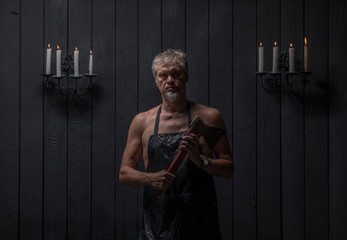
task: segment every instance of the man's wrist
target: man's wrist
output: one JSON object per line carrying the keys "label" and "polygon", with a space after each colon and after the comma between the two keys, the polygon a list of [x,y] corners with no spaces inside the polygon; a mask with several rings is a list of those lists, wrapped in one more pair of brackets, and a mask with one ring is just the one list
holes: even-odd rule
{"label": "man's wrist", "polygon": [[152,178],[153,173],[146,172],[144,173],[145,177],[146,181],[145,179],[145,185],[152,186],[153,182],[154,182],[153,177]]}
{"label": "man's wrist", "polygon": [[201,162],[200,166],[197,167],[204,169],[202,168],[205,168],[210,165],[210,161],[209,160],[206,156],[202,155],[200,155],[200,158]]}

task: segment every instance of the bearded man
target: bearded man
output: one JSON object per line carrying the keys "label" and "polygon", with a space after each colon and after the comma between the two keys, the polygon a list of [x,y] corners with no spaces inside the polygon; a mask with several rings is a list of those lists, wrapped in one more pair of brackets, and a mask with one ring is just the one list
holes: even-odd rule
{"label": "bearded man", "polygon": [[[222,137],[213,148],[209,148],[204,138],[197,134],[191,133],[187,134],[192,118],[198,115],[206,125],[225,128],[225,124],[220,112],[216,109],[186,100],[186,88],[188,80],[188,66],[185,53],[179,50],[168,49],[155,57],[152,64],[152,71],[162,99],[161,104],[147,111],[137,114],[130,125],[126,147],[124,151],[119,177],[121,182],[132,187],[144,187],[144,217],[142,239],[155,240],[163,239],[168,240],[201,239],[216,240],[221,239],[218,220],[218,214],[216,196],[213,176],[231,178],[234,172],[234,167],[228,140],[227,133]],[[187,156],[174,174],[168,172],[167,170],[180,149],[187,150]],[[142,153],[145,171],[140,171],[136,168]],[[156,194],[157,191],[164,191],[161,195]]]}

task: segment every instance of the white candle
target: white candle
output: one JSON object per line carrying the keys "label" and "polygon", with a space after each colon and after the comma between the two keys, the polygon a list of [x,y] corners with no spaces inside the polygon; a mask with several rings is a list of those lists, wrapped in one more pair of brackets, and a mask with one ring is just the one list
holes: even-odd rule
{"label": "white candle", "polygon": [[51,52],[52,50],[49,43],[48,46],[48,47],[46,51],[46,74],[51,74]]}
{"label": "white candle", "polygon": [[79,50],[78,52],[77,47],[75,47],[74,56],[74,75],[77,76],[79,75]]}
{"label": "white candle", "polygon": [[56,58],[56,74],[57,76],[61,76],[61,51],[59,47],[59,45],[57,45]]}
{"label": "white candle", "polygon": [[263,47],[261,42],[260,42],[258,50],[258,72],[263,72],[264,70],[264,47]]}
{"label": "white candle", "polygon": [[272,72],[278,72],[278,51],[277,42],[274,42],[273,53],[273,61]]}
{"label": "white candle", "polygon": [[90,50],[89,66],[89,74],[91,75],[93,72],[93,59],[92,50]]}
{"label": "white candle", "polygon": [[308,69],[308,48],[307,39],[305,36],[304,41],[304,71],[306,71],[307,73]]}
{"label": "white candle", "polygon": [[294,63],[294,48],[292,43],[290,43],[289,52],[289,72],[295,72]]}

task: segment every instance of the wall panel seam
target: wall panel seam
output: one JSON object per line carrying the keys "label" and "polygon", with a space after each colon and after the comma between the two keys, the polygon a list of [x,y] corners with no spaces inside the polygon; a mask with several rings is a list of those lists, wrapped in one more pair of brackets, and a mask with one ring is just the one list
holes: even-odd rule
{"label": "wall panel seam", "polygon": [[[140,49],[139,44],[139,27],[140,23],[139,18],[140,11],[139,10],[139,0],[137,0],[137,39],[137,57],[136,62],[137,60],[137,67],[136,65],[137,71],[137,99],[136,101],[137,113],[139,113],[139,98],[140,100],[139,93],[140,89],[139,76],[139,70],[140,72],[139,65],[139,54],[140,56],[139,49]],[[137,188],[137,212],[136,214],[137,220],[138,222],[140,218],[139,217],[139,204],[140,198],[139,196],[140,192],[140,188]],[[137,222],[136,229],[137,227],[137,236],[139,236],[140,231],[139,227],[139,223]]]}
{"label": "wall panel seam", "polygon": [[[42,240],[44,239],[44,233],[45,227],[44,229],[45,217],[45,210],[44,212],[45,206],[45,200],[44,202],[45,196],[45,190],[44,192],[45,186],[45,180],[44,182],[45,176],[45,143],[45,131],[46,127],[45,114],[45,94],[44,79],[43,77],[42,96],[42,116],[43,124],[42,129],[43,127],[42,136],[42,140],[43,144],[42,149]],[[42,48],[42,52],[44,52],[46,39],[45,38],[45,28],[46,24],[45,17],[46,17],[45,10],[46,5],[44,0],[42,0],[43,8],[42,6],[43,18],[43,26],[42,24],[43,29],[42,30],[43,34],[42,39],[43,37],[43,42],[44,44]],[[44,70],[44,54],[42,57],[42,70]]]}
{"label": "wall panel seam", "polygon": [[[232,157],[233,159],[234,145],[234,93],[233,95],[234,91],[234,1],[236,0],[232,0],[232,18],[231,16],[232,21],[231,28],[232,34],[231,38],[232,50],[231,62],[232,74],[232,81],[231,86],[232,90],[232,100],[231,107],[232,105],[231,113],[232,111],[231,122],[232,120],[231,125],[232,130],[231,134],[232,144],[231,142],[232,147],[231,154],[232,152]],[[232,234],[234,240],[235,238],[235,219],[234,200],[234,179],[232,182]]]}
{"label": "wall panel seam", "polygon": [[18,110],[18,200],[17,198],[18,204],[18,218],[17,222],[18,226],[18,239],[20,239],[21,225],[20,226],[21,214],[21,207],[20,209],[21,203],[20,199],[21,197],[21,146],[21,117],[22,113],[21,112],[21,87],[22,73],[21,69],[22,65],[22,50],[21,43],[22,45],[21,32],[22,23],[21,25],[22,17],[22,15],[21,0],[19,0],[19,80],[18,78],[19,83],[18,96],[19,103]]}
{"label": "wall panel seam", "polygon": [[[66,239],[69,239],[69,186],[69,137],[69,98],[67,95],[66,102],[66,144],[67,142],[66,147],[67,148],[66,153]],[[69,6],[70,0],[67,0],[67,10],[66,8],[67,14],[67,34],[66,38],[67,46],[66,53],[68,56],[69,48],[69,29]],[[69,76],[68,78],[69,72],[67,72],[67,82],[68,84]]]}
{"label": "wall panel seam", "polygon": [[327,201],[328,205],[328,227],[327,232],[328,236],[328,240],[330,240],[330,222],[331,218],[330,207],[330,91],[331,93],[330,84],[330,8],[331,10],[330,4],[330,0],[327,0],[328,5],[327,3],[328,11],[327,9],[328,15],[328,20],[327,29],[328,33],[327,42],[327,82],[328,89],[327,94],[327,142],[327,188],[328,197]]}
{"label": "wall panel seam", "polygon": [[[115,18],[114,21],[115,27],[114,31],[115,37],[115,41],[114,45],[115,51],[114,57],[115,65],[115,71],[114,78],[115,82],[114,87],[114,103],[116,107],[117,105],[117,99],[116,95],[117,85],[117,73],[116,75],[117,69],[117,4],[118,0],[115,0],[114,11]],[[117,208],[116,210],[117,202],[117,185],[118,184],[114,183],[114,194],[115,192],[114,199],[114,237],[118,236],[117,235]],[[114,115],[114,119],[115,123],[114,124],[114,141],[116,147],[117,140],[116,135],[117,137],[117,112],[115,108]],[[117,150],[115,146],[114,151],[115,160],[114,169],[114,173],[116,176],[117,170]]]}

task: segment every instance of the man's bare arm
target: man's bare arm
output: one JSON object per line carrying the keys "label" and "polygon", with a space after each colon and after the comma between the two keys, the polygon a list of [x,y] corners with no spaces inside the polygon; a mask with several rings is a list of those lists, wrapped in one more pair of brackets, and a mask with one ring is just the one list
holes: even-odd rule
{"label": "man's bare arm", "polygon": [[159,172],[153,173],[149,173],[140,171],[136,169],[140,156],[142,152],[142,137],[144,122],[145,120],[143,114],[138,114],[134,119],[131,124],[129,130],[127,144],[123,154],[123,156],[119,174],[119,180],[124,184],[133,187],[139,187],[149,185],[153,187],[158,190],[164,190],[168,188],[171,184],[175,176],[169,173],[165,170]]}
{"label": "man's bare arm", "polygon": [[234,165],[231,154],[229,145],[228,140],[227,134],[225,134],[221,140],[216,145],[213,150],[216,157],[216,159],[209,158],[210,163],[204,170],[208,173],[215,176],[222,177],[229,179],[233,176],[234,172]]}
{"label": "man's bare arm", "polygon": [[[216,145],[213,149],[216,159],[208,158],[209,162],[209,165],[203,169],[208,173],[214,176],[223,177],[228,179],[232,177],[234,173],[234,166],[229,145],[228,140],[227,134],[225,134]],[[184,136],[181,145],[181,147],[187,150],[189,158],[199,167],[202,163],[201,156],[199,152],[199,137],[194,134],[189,135],[191,136]],[[223,128],[225,128],[225,124],[223,119],[220,113],[215,109],[211,109],[203,116],[203,119],[207,125],[216,126]]]}

